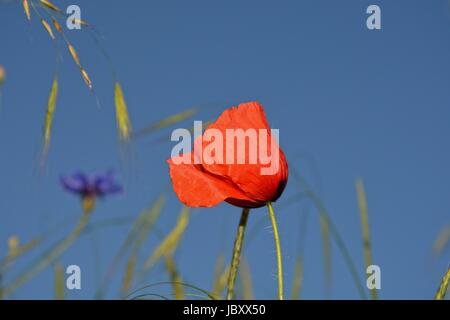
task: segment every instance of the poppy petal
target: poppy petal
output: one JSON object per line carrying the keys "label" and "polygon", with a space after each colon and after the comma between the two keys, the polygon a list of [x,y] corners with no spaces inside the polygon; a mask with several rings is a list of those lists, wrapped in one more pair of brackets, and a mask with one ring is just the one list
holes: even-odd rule
{"label": "poppy petal", "polygon": [[[262,165],[259,161],[259,155],[255,155],[258,159],[256,164],[247,163],[249,160],[250,146],[247,140],[245,146],[246,164],[237,164],[237,157],[238,152],[236,146],[234,149],[234,164],[218,163],[208,164],[204,161],[202,165],[204,169],[213,174],[225,177],[232,181],[248,196],[255,200],[264,202],[269,201],[275,201],[281,194],[287,182],[287,163],[284,154],[278,145],[274,146],[274,150],[279,153],[279,163],[277,172],[273,175],[262,175],[261,169],[269,165]],[[271,143],[275,143],[271,138],[269,125],[267,121],[263,107],[257,102],[242,103],[237,107],[233,107],[223,112],[217,120],[205,130],[216,129],[221,131],[224,138],[223,153],[226,160],[226,129],[241,129],[243,130],[254,129],[259,133],[260,128],[267,130],[267,147],[270,151]],[[209,141],[203,141],[203,148],[208,145]],[[259,150],[259,141],[255,150]]]}
{"label": "poppy petal", "polygon": [[[186,205],[192,207],[212,207],[227,199],[231,199],[231,201],[243,201],[249,206],[260,206],[254,200],[246,195],[238,188],[234,184],[219,177],[204,171],[199,165],[191,164],[178,163],[176,158],[168,160],[173,187],[180,201]],[[191,152],[191,160],[193,156]]]}

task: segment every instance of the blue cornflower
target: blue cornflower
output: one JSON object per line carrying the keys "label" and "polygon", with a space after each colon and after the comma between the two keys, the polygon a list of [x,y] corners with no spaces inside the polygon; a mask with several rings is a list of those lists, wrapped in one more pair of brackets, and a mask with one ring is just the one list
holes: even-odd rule
{"label": "blue cornflower", "polygon": [[83,208],[86,213],[92,211],[96,198],[102,198],[106,196],[121,193],[123,190],[122,186],[116,181],[113,171],[110,170],[104,173],[91,176],[89,176],[81,172],[77,172],[68,176],[62,176],[60,179],[60,183],[65,190],[71,193],[81,196]]}

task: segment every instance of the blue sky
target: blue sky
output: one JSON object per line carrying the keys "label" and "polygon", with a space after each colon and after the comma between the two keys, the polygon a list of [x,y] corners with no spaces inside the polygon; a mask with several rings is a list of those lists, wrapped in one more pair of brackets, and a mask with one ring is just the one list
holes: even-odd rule
{"label": "blue sky", "polygon": [[[291,167],[305,176],[324,202],[347,245],[362,277],[364,273],[360,225],[354,182],[358,175],[364,179],[368,201],[374,261],[382,270],[381,297],[387,299],[432,298],[449,261],[449,251],[434,262],[431,253],[432,242],[443,226],[450,223],[450,152],[447,146],[450,133],[450,7],[448,1],[236,1],[133,1],[77,1],[83,18],[94,24],[103,37],[102,44],[111,56],[124,90],[134,128],[139,129],[164,117],[192,107],[202,108],[194,120],[211,120],[223,110],[244,101],[258,100],[264,105],[271,127],[280,129],[280,140]],[[67,32],[92,80],[101,105],[100,109],[82,81],[76,66],[64,48],[59,73],[60,89],[46,174],[38,175],[36,167],[46,103],[55,67],[55,48],[32,11],[32,24],[27,22],[19,3],[2,3],[0,7],[0,62],[7,71],[0,114],[0,254],[4,255],[8,238],[15,233],[24,242],[55,225],[63,225],[51,238],[50,244],[69,232],[80,214],[78,199],[60,190],[59,175],[79,170],[94,172],[114,168],[125,185],[126,194],[99,202],[92,221],[124,217],[130,221],[153,202],[162,190],[168,190],[169,200],[158,223],[160,232],[168,232],[174,224],[181,206],[171,189],[166,162],[173,145],[169,140],[161,144],[154,141],[171,134],[169,129],[136,140],[124,159],[118,146],[113,100],[113,81],[108,64],[86,30]],[[301,216],[307,212],[310,216],[304,243],[305,278],[301,296],[310,299],[339,299],[360,298],[335,243],[332,248],[333,274],[331,290],[325,286],[318,215],[305,199],[287,207],[282,202],[298,192],[298,185],[292,175],[287,190],[275,206],[279,220],[283,247],[287,290],[291,285],[295,261],[300,246]],[[215,260],[221,251],[229,259],[240,209],[224,204],[212,209],[195,209],[183,242],[176,255],[176,262],[185,280],[202,288],[211,289]],[[79,239],[60,259],[64,265],[77,264],[82,268],[82,290],[68,292],[68,298],[93,298],[100,275],[106,271],[129,229],[130,223],[98,230]],[[269,228],[260,228],[246,248],[257,298],[274,298],[276,293],[276,269],[272,235]],[[52,298],[54,293],[51,267],[17,291],[15,298]],[[371,31],[366,28],[366,7],[378,3],[382,12],[382,30]],[[249,230],[262,219],[264,227],[271,225],[263,207],[251,213]],[[108,297],[117,298],[123,267],[109,286]],[[168,279],[159,265],[142,284]],[[148,256],[159,240],[154,234],[142,249],[142,258]],[[13,266],[10,277],[23,269],[32,260],[25,258]],[[74,2],[55,1],[63,9]],[[170,293],[170,287],[160,287],[158,293]],[[189,127],[193,124],[187,120],[182,126]]]}

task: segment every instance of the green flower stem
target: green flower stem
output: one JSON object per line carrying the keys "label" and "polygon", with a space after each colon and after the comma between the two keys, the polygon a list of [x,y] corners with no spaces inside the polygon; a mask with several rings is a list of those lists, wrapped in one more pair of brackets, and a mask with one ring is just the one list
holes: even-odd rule
{"label": "green flower stem", "polygon": [[278,279],[278,296],[279,300],[283,300],[284,293],[283,284],[283,275],[282,258],[280,241],[278,229],[275,214],[271,202],[267,202],[268,212],[269,210],[269,216],[271,220],[274,236],[276,251],[277,264],[278,272],[277,271]]}
{"label": "green flower stem", "polygon": [[83,214],[75,228],[60,242],[49,252],[41,257],[30,269],[26,270],[12,282],[9,286],[5,287],[2,293],[4,297],[11,295],[15,290],[24,284],[38,274],[57,259],[61,254],[65,252],[84,230],[89,220],[90,214]]}
{"label": "green flower stem", "polygon": [[238,270],[240,261],[240,257],[243,243],[244,235],[250,209],[248,208],[243,208],[238,228],[233,250],[232,259],[229,274],[228,283],[227,300],[231,300],[233,297],[233,291]]}

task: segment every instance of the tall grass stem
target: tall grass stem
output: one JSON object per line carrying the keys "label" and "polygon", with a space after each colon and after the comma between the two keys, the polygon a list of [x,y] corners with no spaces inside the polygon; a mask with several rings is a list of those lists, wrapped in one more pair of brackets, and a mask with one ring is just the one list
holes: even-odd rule
{"label": "tall grass stem", "polygon": [[271,202],[267,202],[267,205],[274,235],[275,245],[276,250],[277,266],[278,289],[278,296],[279,300],[283,300],[284,296],[283,291],[284,293],[283,284],[283,275],[282,258],[281,247],[278,229],[274,210]]}
{"label": "tall grass stem", "polygon": [[235,284],[237,273],[239,266],[244,236],[245,231],[250,210],[249,208],[243,208],[237,232],[233,250],[230,270],[228,279],[227,300],[233,300],[233,292]]}

